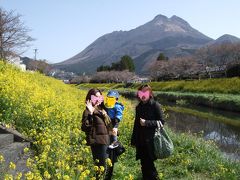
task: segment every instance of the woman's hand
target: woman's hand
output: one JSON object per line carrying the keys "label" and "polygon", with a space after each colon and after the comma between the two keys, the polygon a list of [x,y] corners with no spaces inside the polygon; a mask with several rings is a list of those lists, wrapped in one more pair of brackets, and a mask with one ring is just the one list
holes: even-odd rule
{"label": "woman's hand", "polygon": [[95,109],[92,104],[91,100],[89,100],[86,102],[86,106],[90,113],[92,115]]}
{"label": "woman's hand", "polygon": [[146,124],[146,120],[141,118],[140,119],[140,124],[141,126],[145,126]]}

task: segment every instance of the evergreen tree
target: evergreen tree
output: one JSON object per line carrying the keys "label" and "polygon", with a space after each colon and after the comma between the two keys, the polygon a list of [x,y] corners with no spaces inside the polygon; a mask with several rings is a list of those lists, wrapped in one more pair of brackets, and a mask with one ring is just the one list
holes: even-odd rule
{"label": "evergreen tree", "polygon": [[127,55],[126,55],[122,57],[120,63],[121,70],[126,70],[127,69],[131,72],[133,72],[135,69],[134,63],[131,57]]}
{"label": "evergreen tree", "polygon": [[166,56],[162,53],[161,52],[157,58],[157,61],[166,60],[168,60],[168,57],[164,57]]}
{"label": "evergreen tree", "polygon": [[103,66],[103,65],[98,67],[97,70],[97,72],[104,71],[109,71],[113,70],[118,71],[129,70],[130,72],[134,72],[135,70],[135,66],[133,61],[131,57],[127,55],[123,56],[122,56],[120,61],[115,63],[112,63],[111,66]]}

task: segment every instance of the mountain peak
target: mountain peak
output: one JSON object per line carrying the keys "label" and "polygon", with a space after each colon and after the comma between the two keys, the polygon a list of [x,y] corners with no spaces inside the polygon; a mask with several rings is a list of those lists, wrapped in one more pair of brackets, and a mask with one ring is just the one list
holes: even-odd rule
{"label": "mountain peak", "polygon": [[168,17],[161,14],[160,14],[156,16],[155,17],[153,20],[154,21],[163,20],[167,20],[168,18]]}
{"label": "mountain peak", "polygon": [[174,22],[183,23],[181,24],[189,25],[188,22],[181,18],[175,15],[173,15],[170,19]]}
{"label": "mountain peak", "polygon": [[[175,15],[169,18],[166,16],[159,14],[150,21],[129,31],[116,31],[104,35],[98,38],[82,51],[71,58],[61,63],[58,63],[56,67],[75,72],[94,72],[99,65],[108,65],[117,61],[124,55],[128,55],[135,59],[140,72],[147,63],[151,62],[160,51],[166,53],[170,57],[190,55],[192,51],[212,40],[212,39],[199,32],[193,28],[184,20]],[[191,50],[189,52],[186,48]]]}
{"label": "mountain peak", "polygon": [[239,43],[240,41],[240,39],[237,37],[232,35],[226,34],[223,35],[217,39],[216,38],[215,43]]}
{"label": "mountain peak", "polygon": [[167,17],[163,15],[160,14],[156,16],[155,17],[150,23],[154,26],[162,29],[163,31],[168,32],[177,32],[184,33],[192,29],[188,23],[186,21],[179,17],[175,15],[174,15],[170,18]]}

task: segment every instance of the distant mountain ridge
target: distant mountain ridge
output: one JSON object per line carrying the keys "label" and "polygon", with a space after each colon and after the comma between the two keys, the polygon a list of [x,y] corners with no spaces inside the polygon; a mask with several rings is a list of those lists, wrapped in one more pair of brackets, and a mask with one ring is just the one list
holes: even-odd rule
{"label": "distant mountain ridge", "polygon": [[208,37],[190,26],[188,22],[175,15],[170,18],[163,15],[157,15],[154,19],[147,23],[129,31],[116,31],[104,35],[98,38],[81,52],[71,58],[60,63],[54,64],[53,66],[67,71],[71,71],[79,73],[92,73],[96,71],[97,67],[104,65],[110,65],[111,63],[119,61],[122,56],[127,55],[131,56],[134,60],[137,72],[140,74],[148,70],[148,65],[155,60],[159,53],[162,52],[169,57],[176,57],[190,55],[198,48],[214,41],[213,39]]}
{"label": "distant mountain ridge", "polygon": [[213,41],[212,40],[209,44],[208,42],[208,45],[217,45],[225,43],[239,43],[240,41],[240,39],[234,36],[227,34],[225,34],[223,35],[217,39]]}

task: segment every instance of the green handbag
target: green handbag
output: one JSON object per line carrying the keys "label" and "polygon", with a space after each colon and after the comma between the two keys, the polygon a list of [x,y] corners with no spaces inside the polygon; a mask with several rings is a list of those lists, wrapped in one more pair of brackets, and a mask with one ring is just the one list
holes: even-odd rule
{"label": "green handbag", "polygon": [[154,141],[154,153],[157,159],[161,159],[169,157],[173,153],[174,147],[173,143],[166,131],[163,127],[159,128],[156,128],[156,130],[154,136],[153,143]]}

